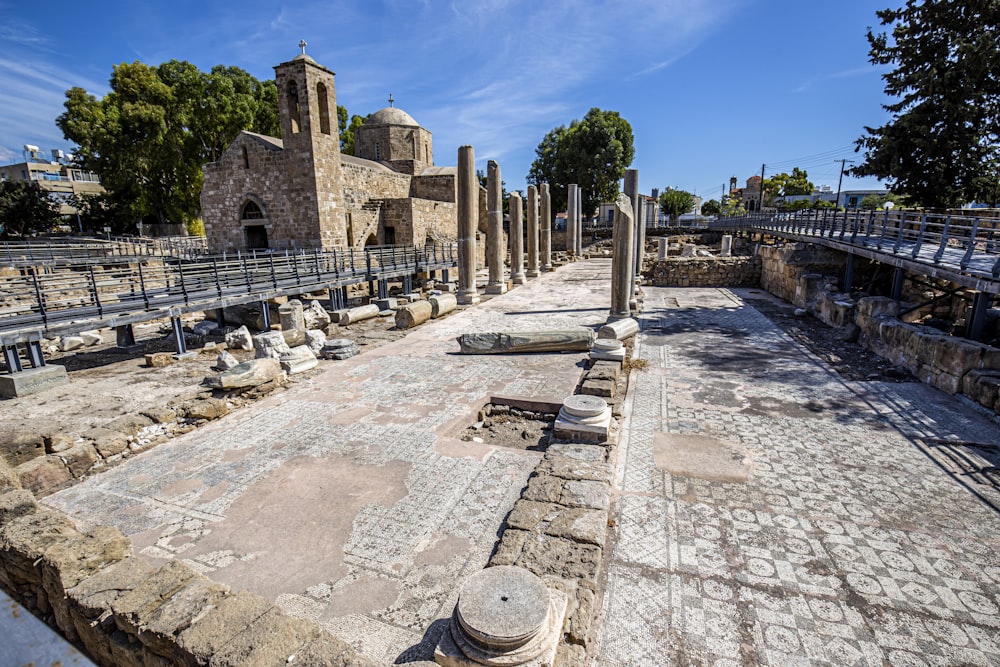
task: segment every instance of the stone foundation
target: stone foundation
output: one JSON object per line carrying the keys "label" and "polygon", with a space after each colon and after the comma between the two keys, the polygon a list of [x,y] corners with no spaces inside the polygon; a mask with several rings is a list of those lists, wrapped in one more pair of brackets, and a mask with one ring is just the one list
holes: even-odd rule
{"label": "stone foundation", "polygon": [[659,260],[654,264],[652,285],[657,286],[690,287],[723,287],[756,286],[760,283],[762,263],[760,257],[669,257]]}

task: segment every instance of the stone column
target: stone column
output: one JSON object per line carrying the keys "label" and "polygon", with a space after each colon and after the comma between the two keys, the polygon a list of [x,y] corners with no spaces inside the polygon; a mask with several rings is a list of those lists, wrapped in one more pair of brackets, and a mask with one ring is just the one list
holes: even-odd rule
{"label": "stone column", "polygon": [[635,270],[635,274],[637,278],[641,277],[644,257],[645,253],[645,234],[646,212],[646,206],[642,203],[640,197],[640,203],[636,211],[637,218]]}
{"label": "stone column", "polygon": [[527,189],[527,269],[526,276],[530,278],[539,276],[539,239],[538,216],[538,193],[536,185],[529,185]]}
{"label": "stone column", "polygon": [[573,257],[577,255],[576,229],[578,224],[577,201],[577,184],[569,184],[567,187],[567,217],[565,239],[566,239],[565,246],[567,254]]}
{"label": "stone column", "polygon": [[608,320],[613,321],[630,317],[631,313],[629,303],[632,285],[632,262],[633,234],[632,205],[627,195],[621,194],[615,202],[615,208],[613,232],[612,283],[611,308]]}
{"label": "stone column", "polygon": [[732,255],[733,235],[723,235],[721,241],[720,256],[725,257],[729,257]]}
{"label": "stone column", "polygon": [[479,184],[475,174],[475,163],[473,147],[468,145],[459,147],[458,156],[457,181],[458,254],[458,268],[459,276],[457,296],[458,302],[466,305],[479,303],[480,299],[476,287],[476,235],[478,224]]}
{"label": "stone column", "polygon": [[582,189],[578,186],[576,190],[577,214],[576,227],[576,251],[578,256],[582,256],[583,218],[584,218],[582,206]]}
{"label": "stone column", "polygon": [[541,256],[540,258],[541,270],[545,272],[549,272],[554,270],[551,259],[551,236],[552,218],[550,188],[548,182],[541,184],[540,220],[539,222],[540,232]]}
{"label": "stone column", "polygon": [[658,259],[662,260],[668,257],[669,241],[667,237],[659,237],[658,242]]}
{"label": "stone column", "polygon": [[497,295],[506,293],[507,286],[504,276],[504,265],[505,245],[503,241],[503,214],[502,185],[500,168],[496,161],[490,159],[487,166],[487,248],[489,273],[488,283],[486,289],[486,294]]}
{"label": "stone column", "polygon": [[632,309],[635,309],[637,304],[634,285],[636,252],[636,248],[635,243],[637,235],[636,224],[638,221],[639,201],[638,192],[638,171],[634,169],[626,170],[624,181],[624,192],[629,198],[632,215],[633,230],[630,236],[631,245],[628,259],[631,269],[631,273],[628,279],[630,286],[630,290],[629,299]]}
{"label": "stone column", "polygon": [[523,232],[522,215],[522,199],[518,193],[514,192],[509,195],[510,226],[511,268],[511,279],[514,285],[524,284],[526,280],[524,268]]}

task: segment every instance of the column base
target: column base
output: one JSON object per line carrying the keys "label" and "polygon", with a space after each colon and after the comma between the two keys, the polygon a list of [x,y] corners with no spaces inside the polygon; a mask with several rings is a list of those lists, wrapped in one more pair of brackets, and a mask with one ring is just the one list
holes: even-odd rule
{"label": "column base", "polygon": [[519,273],[521,274],[516,274],[511,278],[511,282],[515,285],[519,285],[527,283],[527,276],[523,273]]}
{"label": "column base", "polygon": [[529,278],[534,278],[539,276],[539,271],[536,269],[528,269],[525,275]]}
{"label": "column base", "polygon": [[480,303],[481,299],[478,293],[474,290],[463,289],[465,290],[459,290],[456,295],[457,303],[461,305],[474,305]]}
{"label": "column base", "polygon": [[507,283],[496,283],[494,284],[488,284],[485,289],[485,293],[489,295],[499,295],[507,293]]}
{"label": "column base", "polygon": [[51,387],[55,387],[68,383],[69,379],[65,367],[60,365],[47,365],[21,371],[16,373],[0,375],[0,397],[7,398],[15,398],[40,392]]}
{"label": "column base", "polygon": [[543,266],[541,269],[542,272],[551,272],[555,270],[555,267],[551,265],[546,265],[548,266]]}

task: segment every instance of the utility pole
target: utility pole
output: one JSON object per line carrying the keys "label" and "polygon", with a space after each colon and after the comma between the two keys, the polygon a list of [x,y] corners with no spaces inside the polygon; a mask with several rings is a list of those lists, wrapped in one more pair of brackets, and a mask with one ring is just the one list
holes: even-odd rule
{"label": "utility pole", "polygon": [[835,208],[839,207],[839,199],[841,191],[842,180],[845,168],[845,163],[852,163],[853,165],[853,160],[842,159],[838,161],[841,163],[840,174],[838,181],[838,186],[836,198],[834,202]]}
{"label": "utility pole", "polygon": [[761,173],[761,177],[758,209],[758,213],[761,213],[763,208],[764,192],[764,183],[765,169],[766,165],[762,163]]}

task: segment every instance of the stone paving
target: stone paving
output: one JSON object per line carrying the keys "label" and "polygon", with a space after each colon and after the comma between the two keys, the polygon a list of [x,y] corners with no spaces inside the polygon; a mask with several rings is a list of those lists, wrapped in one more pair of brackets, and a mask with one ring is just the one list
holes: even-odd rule
{"label": "stone paving", "polygon": [[919,384],[845,383],[740,298],[743,290],[648,288],[635,354],[650,363],[648,369],[633,374],[620,446],[614,507],[615,543],[607,569],[596,666],[736,665],[999,665],[1000,661],[1000,503],[996,475],[970,474],[968,449],[953,443],[951,456],[942,455],[941,441],[1000,444],[1000,431],[990,418],[952,397]]}
{"label": "stone paving", "polygon": [[462,580],[485,566],[504,517],[518,497],[541,454],[457,440],[457,434],[475,421],[477,410],[494,396],[558,402],[575,391],[587,352],[496,356],[459,356],[455,336],[467,332],[542,330],[603,324],[607,312],[610,260],[569,265],[476,307],[424,325],[403,339],[342,362],[330,363],[321,374],[278,395],[126,461],[119,466],[45,499],[83,525],[112,523],[132,539],[137,552],[153,560],[180,559],[219,582],[260,593],[293,614],[312,618],[374,659],[389,663],[431,658],[440,620],[449,618]]}

